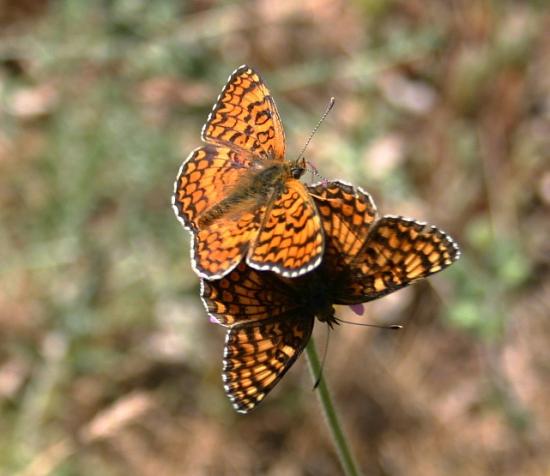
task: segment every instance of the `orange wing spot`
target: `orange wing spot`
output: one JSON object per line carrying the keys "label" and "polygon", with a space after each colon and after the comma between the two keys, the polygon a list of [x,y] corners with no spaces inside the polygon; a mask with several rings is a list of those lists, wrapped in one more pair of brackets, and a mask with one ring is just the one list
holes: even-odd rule
{"label": "orange wing spot", "polygon": [[400,246],[400,242],[399,238],[395,235],[394,235],[389,238],[389,245],[393,248],[397,248]]}

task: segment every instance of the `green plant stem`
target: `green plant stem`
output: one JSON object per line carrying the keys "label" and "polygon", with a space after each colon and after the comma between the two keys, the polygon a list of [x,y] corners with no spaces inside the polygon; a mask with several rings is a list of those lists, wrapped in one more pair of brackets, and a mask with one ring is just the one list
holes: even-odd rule
{"label": "green plant stem", "polygon": [[[334,444],[336,447],[338,456],[346,476],[359,476],[360,474],[355,460],[350,449],[348,442],[344,434],[329,391],[324,376],[320,381],[316,389],[319,400],[325,416],[325,420],[330,430]],[[306,354],[313,381],[316,382],[321,372],[321,366],[313,338],[311,338],[306,348]]]}

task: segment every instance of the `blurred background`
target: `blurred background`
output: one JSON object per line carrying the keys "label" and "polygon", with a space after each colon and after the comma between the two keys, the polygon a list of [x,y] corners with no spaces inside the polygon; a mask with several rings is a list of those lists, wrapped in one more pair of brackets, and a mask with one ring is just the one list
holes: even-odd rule
{"label": "blurred background", "polygon": [[[257,68],[272,91],[286,127],[289,158],[295,157],[332,96],[338,101],[305,154],[325,177],[351,181],[370,192],[382,213],[408,215],[436,224],[457,239],[464,253],[460,261],[441,274],[369,305],[363,318],[339,307],[338,316],[358,321],[404,324],[401,333],[342,325],[331,334],[325,373],[360,465],[368,475],[550,475],[550,242],[550,10],[546,1],[433,0],[171,1],[0,0],[0,475],[332,475],[341,473],[303,357],[257,410],[245,417],[234,412],[223,391],[220,376],[224,329],[209,322],[198,297],[199,283],[189,264],[189,238],[169,207],[173,183],[182,160],[200,143],[200,129],[228,75],[243,62]],[[316,325],[318,347],[324,342],[326,326]]]}

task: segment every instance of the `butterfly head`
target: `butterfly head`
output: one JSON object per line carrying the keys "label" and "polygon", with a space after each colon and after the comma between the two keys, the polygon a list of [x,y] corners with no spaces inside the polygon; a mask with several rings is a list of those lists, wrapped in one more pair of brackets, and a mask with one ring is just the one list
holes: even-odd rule
{"label": "butterfly head", "polygon": [[332,330],[334,324],[339,324],[339,323],[335,315],[335,310],[332,305],[328,305],[320,308],[316,310],[316,316],[319,321],[327,323]]}
{"label": "butterfly head", "polygon": [[305,172],[306,172],[307,162],[305,158],[303,157],[299,157],[298,159],[291,164],[290,171],[292,177],[296,179],[300,179]]}

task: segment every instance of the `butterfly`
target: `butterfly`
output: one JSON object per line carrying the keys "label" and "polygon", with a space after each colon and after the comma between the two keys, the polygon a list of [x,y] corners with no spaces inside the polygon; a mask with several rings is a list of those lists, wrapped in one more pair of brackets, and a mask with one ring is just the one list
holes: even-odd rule
{"label": "butterfly", "polygon": [[360,189],[344,183],[336,181],[308,186],[316,203],[325,235],[325,250],[322,264],[309,274],[292,279],[250,268],[244,261],[220,281],[201,281],[201,297],[211,319],[228,328],[225,344],[222,376],[226,393],[238,412],[246,413],[255,407],[283,377],[303,350],[311,335],[315,318],[331,327],[336,323],[334,304],[352,305],[373,300],[393,292],[443,269],[459,258],[460,252],[457,243],[442,230],[415,220],[398,216],[379,217],[370,195]]}
{"label": "butterfly", "polygon": [[305,159],[285,160],[285,137],[281,120],[273,99],[258,73],[244,64],[231,74],[202,130],[202,139],[206,144],[192,151],[180,168],[174,187],[172,205],[178,219],[192,234],[191,254],[193,268],[200,277],[208,279],[219,279],[236,267],[244,257],[249,266],[259,270],[270,270],[287,277],[295,277],[310,271],[320,264],[324,248],[324,238],[319,214],[305,186],[299,180],[306,170]]}

